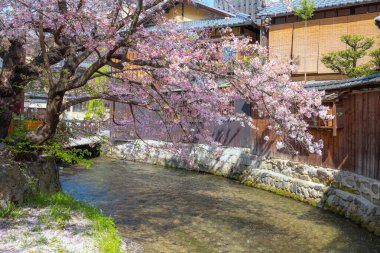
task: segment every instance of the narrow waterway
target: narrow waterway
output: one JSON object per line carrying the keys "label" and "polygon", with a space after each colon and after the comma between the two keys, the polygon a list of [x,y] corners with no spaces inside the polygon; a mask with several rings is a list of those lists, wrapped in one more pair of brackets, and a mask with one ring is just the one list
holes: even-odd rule
{"label": "narrow waterway", "polygon": [[64,191],[68,192],[78,199],[88,201],[98,206],[107,214],[113,216],[119,229],[124,236],[142,245],[146,252],[198,252],[202,253],[213,252],[322,252],[380,252],[380,239],[346,219],[299,202],[264,191],[244,186],[224,178],[189,171],[169,169],[160,167],[129,162],[97,158],[93,167],[89,169],[65,168],[61,175],[61,180]]}

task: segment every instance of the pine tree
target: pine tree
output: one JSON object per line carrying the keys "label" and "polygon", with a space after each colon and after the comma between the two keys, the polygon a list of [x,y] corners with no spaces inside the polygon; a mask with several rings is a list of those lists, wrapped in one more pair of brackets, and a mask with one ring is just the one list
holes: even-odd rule
{"label": "pine tree", "polygon": [[329,53],[323,56],[321,60],[324,65],[334,71],[349,77],[358,77],[367,75],[372,72],[372,65],[369,63],[358,65],[358,60],[362,58],[368,54],[368,50],[373,46],[374,42],[374,38],[367,37],[360,35],[344,35],[341,37],[341,41],[346,44],[348,48],[344,50]]}
{"label": "pine tree", "polygon": [[[372,57],[371,62],[374,65],[375,69],[375,70],[380,71],[380,48],[376,48],[378,49],[371,50],[369,54]],[[380,47],[380,42],[379,45]]]}

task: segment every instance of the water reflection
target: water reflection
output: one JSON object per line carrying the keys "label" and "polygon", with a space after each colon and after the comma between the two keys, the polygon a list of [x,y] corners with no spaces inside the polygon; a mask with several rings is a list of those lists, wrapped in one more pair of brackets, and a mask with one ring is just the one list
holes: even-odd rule
{"label": "water reflection", "polygon": [[89,201],[99,206],[105,213],[113,216],[119,229],[126,237],[143,245],[145,252],[285,252],[380,252],[380,239],[345,219],[293,200],[260,190],[247,187],[226,179],[182,170],[176,170],[142,164],[97,158],[92,168],[87,170],[77,169],[65,169],[61,177],[64,190],[71,193],[77,198]]}

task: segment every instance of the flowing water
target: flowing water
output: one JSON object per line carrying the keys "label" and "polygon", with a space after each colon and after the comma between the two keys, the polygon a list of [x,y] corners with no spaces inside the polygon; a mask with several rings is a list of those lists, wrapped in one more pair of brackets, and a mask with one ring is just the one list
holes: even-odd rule
{"label": "flowing water", "polygon": [[89,169],[67,168],[62,172],[61,179],[63,189],[79,199],[88,201],[98,206],[107,214],[114,218],[118,228],[125,237],[142,245],[145,252],[202,252],[319,252],[380,252],[380,239],[349,221],[333,214],[275,194],[245,186],[224,178],[189,171],[169,169],[143,164],[97,158],[93,167]]}

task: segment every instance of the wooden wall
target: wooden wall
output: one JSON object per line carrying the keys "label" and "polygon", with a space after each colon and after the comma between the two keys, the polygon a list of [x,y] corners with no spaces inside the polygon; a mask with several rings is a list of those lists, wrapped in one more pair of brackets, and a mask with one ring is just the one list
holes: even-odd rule
{"label": "wooden wall", "polygon": [[332,129],[311,129],[312,134],[318,139],[323,139],[325,145],[322,157],[304,152],[297,156],[292,156],[284,152],[277,151],[274,141],[270,142],[265,142],[263,138],[269,133],[266,129],[267,122],[262,119],[253,119],[255,125],[259,127],[259,130],[252,130],[253,154],[258,155],[264,155],[278,158],[289,159],[310,164],[355,172],[355,173],[372,178],[380,179],[380,91],[354,91],[343,96],[337,104],[338,120],[338,127],[337,136],[333,136]]}

